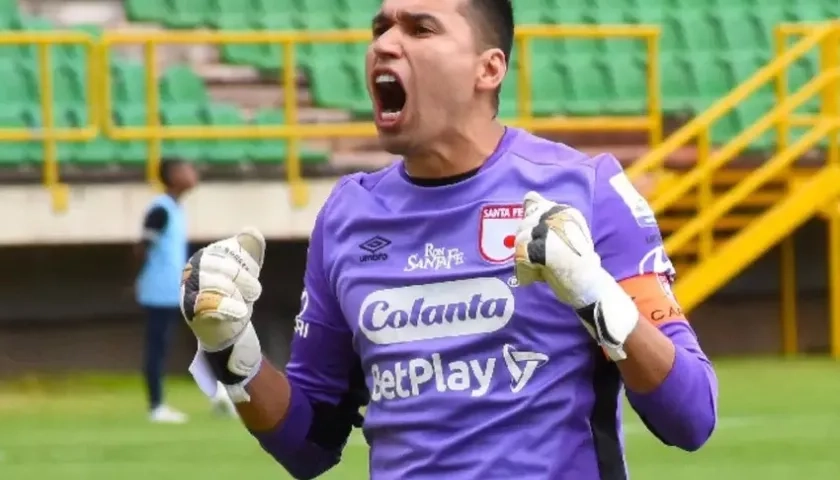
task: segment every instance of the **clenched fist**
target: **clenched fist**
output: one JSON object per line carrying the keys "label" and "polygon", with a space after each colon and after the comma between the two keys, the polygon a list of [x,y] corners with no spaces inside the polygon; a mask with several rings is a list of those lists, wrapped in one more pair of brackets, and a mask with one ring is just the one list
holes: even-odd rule
{"label": "clenched fist", "polygon": [[255,229],[248,228],[234,236],[211,244],[195,253],[189,260],[183,271],[180,300],[182,313],[188,325],[198,340],[200,349],[217,378],[226,388],[233,401],[237,402],[249,400],[243,386],[258,372],[262,358],[261,347],[251,321],[254,303],[263,291],[258,277],[264,261],[266,244],[263,235]]}
{"label": "clenched fist", "polygon": [[622,346],[637,324],[639,313],[633,301],[602,266],[600,256],[596,253],[592,235],[583,214],[572,206],[551,202],[535,192],[528,192],[524,199],[525,216],[516,235],[515,271],[519,283],[524,286],[536,282],[547,282],[559,301],[574,308],[589,333],[605,350],[612,360],[621,360],[627,357]]}

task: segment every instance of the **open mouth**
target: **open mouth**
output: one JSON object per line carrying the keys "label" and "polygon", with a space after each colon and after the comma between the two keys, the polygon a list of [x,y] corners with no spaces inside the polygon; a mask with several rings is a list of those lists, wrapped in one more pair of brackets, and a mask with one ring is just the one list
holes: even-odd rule
{"label": "open mouth", "polygon": [[407,99],[405,90],[399,79],[395,74],[388,72],[381,72],[374,75],[374,89],[375,93],[377,110],[376,115],[377,124],[384,127],[395,126],[399,121],[402,115]]}

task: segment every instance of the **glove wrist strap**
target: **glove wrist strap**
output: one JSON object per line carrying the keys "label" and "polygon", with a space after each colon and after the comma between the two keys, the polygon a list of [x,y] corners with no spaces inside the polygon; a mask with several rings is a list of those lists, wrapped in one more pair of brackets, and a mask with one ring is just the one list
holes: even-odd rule
{"label": "glove wrist strap", "polygon": [[249,375],[243,381],[236,384],[229,385],[227,384],[223,384],[232,402],[236,404],[239,403],[245,403],[250,402],[250,397],[245,388],[250,382],[259,373],[261,366],[261,362],[257,367],[253,369]]}

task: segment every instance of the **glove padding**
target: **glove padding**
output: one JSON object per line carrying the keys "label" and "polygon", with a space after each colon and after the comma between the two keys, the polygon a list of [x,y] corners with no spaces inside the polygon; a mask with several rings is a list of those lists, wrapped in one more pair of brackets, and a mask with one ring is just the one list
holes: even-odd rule
{"label": "glove padding", "polygon": [[590,334],[614,361],[626,359],[623,344],[638,322],[639,312],[634,302],[602,266],[600,257],[595,251],[592,235],[584,217],[580,211],[568,205],[551,202],[535,192],[529,192],[524,199],[525,216],[518,230],[515,243],[515,269],[518,282],[524,286],[537,282],[546,282],[561,302],[575,309],[584,326]]}
{"label": "glove padding", "polygon": [[199,347],[216,377],[225,387],[234,402],[249,401],[249,397],[243,387],[256,375],[262,360],[261,347],[251,321],[254,302],[259,298],[262,288],[258,278],[264,260],[266,245],[263,235],[255,229],[247,228],[235,236],[211,244],[195,253],[189,260],[183,271],[180,300],[181,311],[187,323],[199,342]]}

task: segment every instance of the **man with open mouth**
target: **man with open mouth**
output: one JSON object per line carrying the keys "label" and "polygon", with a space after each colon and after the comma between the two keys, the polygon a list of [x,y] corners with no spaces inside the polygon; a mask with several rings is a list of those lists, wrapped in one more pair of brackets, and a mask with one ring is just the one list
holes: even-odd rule
{"label": "man with open mouth", "polygon": [[379,172],[352,174],[339,181],[317,217],[311,237],[301,308],[285,373],[265,361],[249,318],[262,289],[257,277],[266,251],[262,234],[251,229],[211,245],[194,255],[183,273],[182,310],[201,347],[196,360],[223,382],[247,427],[266,450],[296,478],[315,478],[338,463],[353,427],[362,427],[370,449],[370,477],[379,480],[626,480],[621,421],[622,391],[650,431],[663,443],[693,452],[711,436],[717,417],[717,380],[670,288],[675,272],[665,253],[654,214],[611,155],[588,156],[574,149],[501,124],[497,119],[500,88],[508,70],[515,28],[510,0],[385,0],[372,21],[373,39],[366,56],[369,89],[381,145],[400,159]]}

